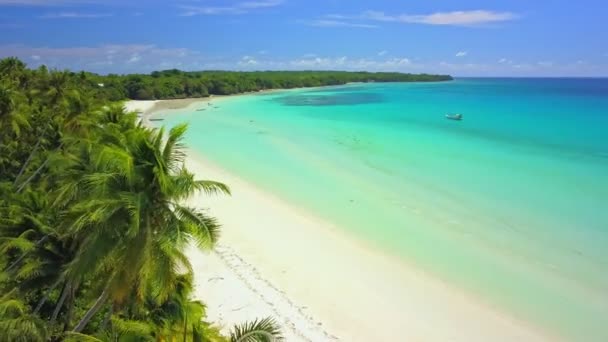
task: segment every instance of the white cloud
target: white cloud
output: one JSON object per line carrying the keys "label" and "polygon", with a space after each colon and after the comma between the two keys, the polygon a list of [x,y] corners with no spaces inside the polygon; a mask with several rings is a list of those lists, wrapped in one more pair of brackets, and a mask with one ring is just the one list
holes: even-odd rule
{"label": "white cloud", "polygon": [[551,67],[555,64],[553,62],[549,61],[540,61],[536,63],[538,66],[545,67]]}
{"label": "white cloud", "polygon": [[113,16],[113,14],[105,13],[91,13],[71,12],[60,12],[56,13],[47,13],[39,17],[42,18],[48,19],[77,18],[100,18]]}
{"label": "white cloud", "polygon": [[387,54],[389,52],[385,50],[382,51],[378,52],[377,55],[379,56],[383,56]]}
{"label": "white cloud", "polygon": [[303,58],[292,60],[287,62],[289,69],[314,69],[337,70],[359,70],[382,71],[389,71],[404,70],[405,67],[414,67],[408,58],[395,58],[383,60],[368,59],[362,58],[358,59],[354,59],[343,56],[338,58],[326,57]]}
{"label": "white cloud", "polygon": [[166,62],[171,67],[176,67],[181,63],[195,69],[202,58],[199,52],[183,48],[162,48],[154,45],[138,44],[119,45],[108,45],[58,48],[50,47],[36,47],[20,45],[0,45],[0,58],[14,56],[29,61],[32,67],[37,67],[43,63],[50,67],[62,69],[67,68],[74,70],[86,70],[96,72],[146,72],[161,69],[161,63]]}
{"label": "white cloud", "polygon": [[[307,54],[299,58],[287,59],[276,59],[269,55],[247,55],[234,59],[227,58],[220,56],[213,58],[204,56],[194,51],[176,48],[160,48],[155,45],[105,45],[92,47],[53,48],[39,47],[13,46],[0,46],[0,58],[4,56],[17,56],[30,62],[32,67],[37,67],[43,63],[50,67],[67,68],[74,70],[86,70],[105,73],[109,72],[118,73],[149,72],[155,70],[178,68],[185,70],[201,70],[208,69],[237,70],[300,70],[304,69],[317,70],[384,71],[420,72],[434,73],[443,70],[477,70],[471,67],[463,69],[455,67],[441,69],[436,65],[414,62],[406,57],[384,58],[380,55],[375,58],[356,58],[345,56],[321,56],[313,54]],[[40,60],[31,59],[34,55],[39,56]]]}
{"label": "white cloud", "polygon": [[408,58],[393,58],[384,60],[378,59],[354,58],[350,58],[346,56],[332,57],[325,57],[309,55],[293,59],[263,59],[265,60],[255,59],[253,63],[250,56],[245,56],[235,61],[223,60],[217,63],[211,63],[206,65],[207,68],[216,69],[223,69],[264,70],[341,70],[360,71],[364,70],[375,71],[411,71],[417,68]]}
{"label": "white cloud", "polygon": [[439,12],[426,15],[405,15],[399,16],[399,21],[407,23],[416,23],[434,25],[442,25],[465,26],[477,25],[498,22],[509,21],[517,18],[517,16],[510,12],[498,12],[483,10],[476,10],[472,11]]}
{"label": "white cloud", "polygon": [[456,53],[455,56],[458,57],[464,57],[468,55],[468,52],[466,51],[460,51]]}
{"label": "white cloud", "polygon": [[327,14],[329,15],[325,15],[322,17],[329,19],[336,19],[340,20],[347,19],[352,19],[352,17],[342,15],[338,14]]}
{"label": "white cloud", "polygon": [[361,16],[362,18],[371,20],[380,21],[398,21],[398,17],[386,15],[384,12],[378,11],[365,11]]}
{"label": "white cloud", "polygon": [[519,17],[511,12],[500,12],[484,10],[472,10],[469,11],[435,12],[435,13],[420,15],[404,14],[390,14],[380,11],[366,11],[358,15],[351,16],[338,14],[325,15],[324,18],[332,20],[362,20],[382,22],[390,22],[410,24],[444,25],[457,26],[476,26],[486,24],[513,20]]}
{"label": "white cloud", "polygon": [[333,65],[335,60],[328,58],[314,57],[316,58],[306,58],[298,59],[290,61],[289,62],[292,66],[308,68],[314,67],[325,66]]}
{"label": "white cloud", "polygon": [[238,6],[244,8],[264,8],[277,6],[283,3],[283,0],[267,0],[263,1],[253,1],[243,2],[237,5]]}
{"label": "white cloud", "polygon": [[407,58],[397,58],[387,61],[388,64],[403,65],[410,65],[411,63],[411,61]]}
{"label": "white cloud", "polygon": [[[606,67],[601,68],[596,65],[571,63],[567,64],[554,64],[550,67],[541,67],[535,63],[508,64],[510,63],[499,64],[495,62],[481,63],[459,63],[431,61],[413,61],[405,57],[384,59],[380,58],[323,57],[318,56],[307,58],[303,57],[290,60],[258,60],[255,69],[260,70],[301,70],[306,69],[313,70],[382,71],[419,72],[449,74],[459,76],[565,76],[606,75]],[[225,69],[234,68],[235,62],[231,64],[217,64],[216,68]]]}
{"label": "white cloud", "polygon": [[319,19],[306,22],[309,26],[322,27],[341,27],[362,28],[377,28],[376,25],[356,23],[349,22],[337,20]]}
{"label": "white cloud", "polygon": [[133,54],[129,59],[127,62],[128,63],[135,63],[141,60],[141,57],[137,54]]}
{"label": "white cloud", "polygon": [[242,9],[234,7],[209,7],[187,6],[180,6],[185,11],[180,15],[185,16],[208,15],[231,14],[241,14],[246,12]]}
{"label": "white cloud", "polygon": [[534,66],[526,63],[521,63],[513,65],[513,68],[516,69],[531,70],[535,68]]}
{"label": "white cloud", "polygon": [[85,47],[54,48],[50,47],[35,47],[20,45],[0,45],[0,58],[11,56],[19,57],[34,68],[44,64],[51,68],[81,70],[104,73],[134,73],[176,68],[184,70],[304,70],[393,71],[409,72],[444,73],[459,76],[608,76],[606,65],[600,65],[587,61],[572,61],[568,63],[552,62],[543,66],[535,62],[514,62],[506,58],[489,60],[485,63],[466,63],[467,59],[453,59],[454,62],[411,59],[404,56],[397,57],[375,56],[368,58],[361,58],[345,56],[327,56],[308,54],[295,58],[275,58],[271,54],[263,55],[254,53],[236,58],[228,58],[224,56],[206,56],[196,51],[182,48],[164,48],[153,45],[139,44],[123,45],[113,44]]}
{"label": "white cloud", "polygon": [[252,10],[275,7],[282,4],[284,0],[262,0],[258,1],[252,1],[240,2],[233,5],[223,6],[198,6],[186,5],[178,6],[184,11],[180,14],[183,16],[210,15],[233,14],[243,14]]}
{"label": "white cloud", "polygon": [[258,62],[257,60],[250,56],[244,56],[236,63],[240,66],[253,66],[258,64]]}

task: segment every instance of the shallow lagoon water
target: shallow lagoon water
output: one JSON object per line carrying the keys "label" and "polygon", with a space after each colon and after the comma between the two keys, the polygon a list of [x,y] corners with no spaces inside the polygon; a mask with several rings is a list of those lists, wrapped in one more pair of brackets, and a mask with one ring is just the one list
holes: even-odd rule
{"label": "shallow lagoon water", "polygon": [[[223,99],[202,112],[185,110],[165,117],[166,125],[190,122],[187,145],[227,170],[338,225],[341,229],[462,289],[516,317],[573,340],[608,341],[605,324],[608,313],[608,103],[608,79],[463,79],[444,83],[351,84],[345,86],[284,91]],[[446,113],[463,113],[464,121],[445,120]]]}

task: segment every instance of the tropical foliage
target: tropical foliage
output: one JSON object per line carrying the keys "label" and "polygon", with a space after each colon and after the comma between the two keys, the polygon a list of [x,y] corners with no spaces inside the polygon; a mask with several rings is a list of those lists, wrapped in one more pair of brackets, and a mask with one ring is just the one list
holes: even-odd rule
{"label": "tropical foliage", "polygon": [[205,97],[211,95],[225,95],[271,89],[324,86],[329,85],[340,85],[352,82],[426,82],[451,80],[451,76],[445,75],[411,74],[382,72],[382,73],[330,71],[268,71],[246,72],[216,71],[188,72],[174,70],[157,71],[147,75],[143,74],[125,75],[110,75],[104,76],[92,74],[83,74],[85,79],[92,85],[100,87],[105,97],[114,100],[118,100],[126,98],[147,100],[152,99],[167,99],[197,97]]}
{"label": "tropical foliage", "polygon": [[216,327],[206,321],[205,305],[193,298],[193,270],[184,252],[187,245],[192,243],[203,249],[210,249],[218,239],[220,225],[209,213],[184,205],[184,199],[201,190],[209,195],[229,194],[228,186],[214,181],[198,180],[185,168],[183,138],[187,127],[178,125],[169,131],[147,128],[139,124],[135,114],[125,112],[121,105],[108,103],[109,95],[88,74],[46,70],[45,66],[32,71],[16,58],[0,59],[0,342],[7,341],[269,341],[281,338],[275,323],[267,319],[235,327],[231,336],[222,336]]}

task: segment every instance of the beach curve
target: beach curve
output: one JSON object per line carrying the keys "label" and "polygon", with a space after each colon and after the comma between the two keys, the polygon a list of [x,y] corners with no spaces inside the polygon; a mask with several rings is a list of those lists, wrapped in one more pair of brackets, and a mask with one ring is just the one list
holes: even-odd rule
{"label": "beach curve", "polygon": [[214,165],[191,150],[186,164],[198,177],[226,182],[233,191],[233,197],[219,197],[195,196],[189,204],[208,209],[223,225],[221,243],[212,255],[190,250],[189,256],[194,266],[197,298],[203,300],[208,308],[209,319],[220,322],[226,330],[233,324],[269,315],[276,317],[283,327],[287,340],[321,341],[328,340],[355,341],[384,341],[403,340],[426,341],[509,341],[518,340],[533,341],[556,340],[552,336],[491,307],[412,266],[396,260],[356,241],[329,223],[301,210]]}

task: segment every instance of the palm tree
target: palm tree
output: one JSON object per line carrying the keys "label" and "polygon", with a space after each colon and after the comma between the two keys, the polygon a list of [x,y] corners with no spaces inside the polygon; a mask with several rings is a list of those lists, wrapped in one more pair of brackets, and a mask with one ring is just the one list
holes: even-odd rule
{"label": "palm tree", "polygon": [[78,184],[89,194],[87,200],[77,203],[70,211],[72,222],[69,232],[82,241],[74,262],[70,265],[68,273],[73,277],[82,275],[92,271],[102,274],[107,281],[95,303],[74,329],[75,333],[82,331],[88,322],[104,305],[109,298],[115,302],[121,302],[134,292],[139,300],[143,300],[147,294],[164,301],[174,289],[175,281],[180,272],[189,271],[192,267],[183,252],[190,241],[194,241],[199,248],[210,248],[217,241],[219,225],[214,218],[199,210],[185,206],[180,203],[199,190],[209,194],[224,193],[229,194],[228,187],[218,182],[197,180],[183,166],[185,155],[182,142],[186,129],[185,125],[173,127],[164,141],[164,129],[152,130],[139,127],[120,132],[115,137],[104,137],[107,144],[96,151],[94,159],[96,171],[84,177]]}
{"label": "palm tree", "polygon": [[[68,72],[48,71],[45,67],[30,71],[17,59],[0,59],[0,193],[0,284],[0,341],[41,341],[54,340],[79,341],[134,340],[227,342],[217,329],[205,321],[205,306],[192,298],[192,269],[184,253],[186,245],[193,242],[202,248],[210,248],[218,238],[219,224],[205,212],[184,206],[183,201],[198,190],[209,194],[230,193],[225,184],[209,181],[197,181],[184,167],[183,137],[186,126],[175,127],[166,136],[164,130],[147,129],[138,124],[135,116],[114,105],[102,107],[95,95],[103,95],[85,79]],[[280,339],[280,334],[273,321],[266,319],[234,327],[231,341],[267,341]]]}
{"label": "palm tree", "polygon": [[24,76],[27,72],[25,63],[14,57],[8,57],[0,60],[0,79],[5,80],[8,82],[14,83],[19,86],[23,83]]}
{"label": "palm tree", "polygon": [[29,312],[28,306],[15,296],[15,291],[12,291],[0,297],[0,342],[43,342],[47,340],[48,336],[48,330],[43,320]]}
{"label": "palm tree", "polygon": [[17,139],[24,128],[29,128],[29,123],[25,114],[25,113],[17,108],[20,101],[16,98],[20,97],[18,93],[0,84],[0,119],[0,131],[4,134],[13,134]]}
{"label": "palm tree", "polygon": [[28,134],[32,127],[29,118],[27,106],[23,104],[25,98],[20,92],[13,89],[3,81],[0,81],[0,172],[7,176],[14,176],[17,165],[21,157],[22,152],[19,148],[23,140],[28,140]]}
{"label": "palm tree", "polygon": [[[142,304],[135,298],[131,298],[130,302],[121,311],[122,319],[146,323],[149,328],[149,334],[159,341],[196,341],[197,336],[211,342],[225,342],[225,338],[220,335],[219,330],[205,322],[205,307],[201,302],[190,299],[194,288],[192,274],[179,275],[176,279],[175,289],[166,300],[159,302],[157,298],[147,297]],[[112,330],[114,322],[112,319]]]}
{"label": "palm tree", "polygon": [[[68,88],[65,73],[60,73],[59,77],[56,73],[51,75],[51,86],[47,93],[52,94],[51,103],[47,105],[58,115],[54,115],[51,123],[41,123],[40,133],[37,138],[35,146],[22,166],[14,182],[17,187],[17,192],[21,192],[27,185],[47,167],[50,162],[60,154],[66,152],[70,145],[76,144],[91,138],[91,135],[99,122],[98,116],[101,114],[92,110],[94,103],[90,98],[76,90]],[[50,140],[48,134],[54,135],[55,140],[46,153],[40,164],[28,178],[19,184],[20,177],[23,175],[36,153],[40,153],[40,147],[42,143],[46,143]]]}
{"label": "palm tree", "polygon": [[252,322],[248,322],[234,327],[230,335],[230,342],[267,342],[282,341],[282,336],[279,328],[275,321],[271,318],[264,318],[266,319],[256,320]]}

